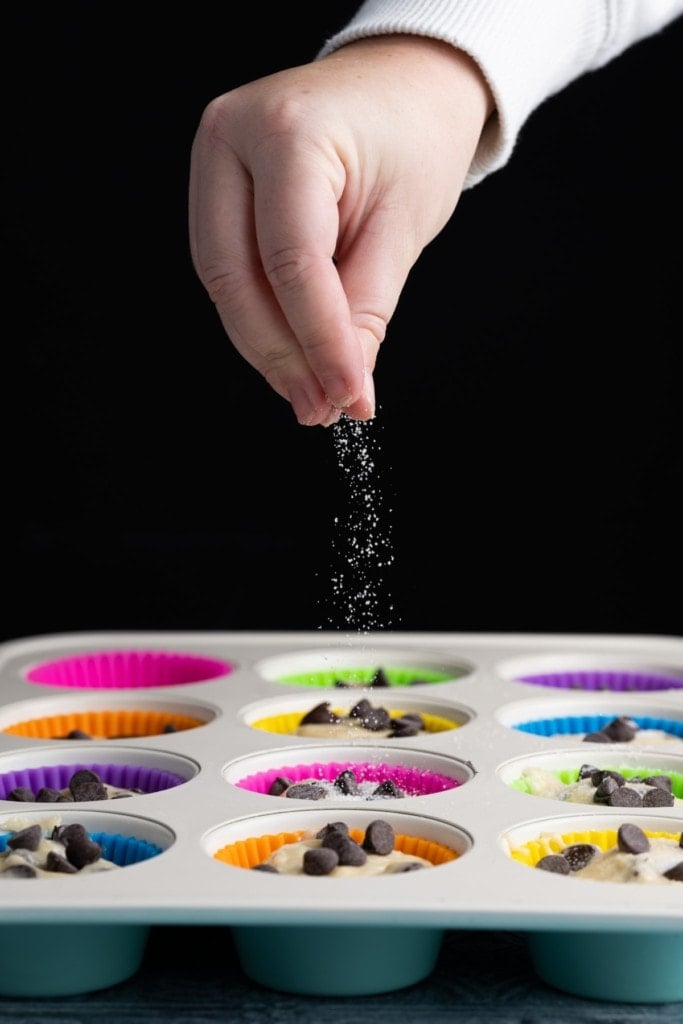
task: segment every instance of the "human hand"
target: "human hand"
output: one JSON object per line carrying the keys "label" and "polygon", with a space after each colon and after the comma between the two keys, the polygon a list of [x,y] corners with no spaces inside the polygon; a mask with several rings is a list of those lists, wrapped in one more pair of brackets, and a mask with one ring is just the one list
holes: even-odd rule
{"label": "human hand", "polygon": [[365,39],[348,45],[322,59],[259,79],[216,98],[205,109],[192,146],[189,194],[190,245],[195,270],[215,304],[224,328],[236,349],[292,407],[300,424],[329,426],[343,413],[356,420],[371,419],[375,411],[373,375],[378,351],[408,275],[423,248],[438,234],[453,213],[484,124],[494,105],[480,70],[468,56],[440,41],[407,35]]}

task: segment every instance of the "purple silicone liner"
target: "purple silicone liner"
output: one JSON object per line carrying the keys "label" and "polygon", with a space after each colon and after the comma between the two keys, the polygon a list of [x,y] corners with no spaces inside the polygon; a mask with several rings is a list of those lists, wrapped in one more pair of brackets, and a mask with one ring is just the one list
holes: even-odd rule
{"label": "purple silicone liner", "polygon": [[540,686],[587,691],[640,692],[650,692],[674,689],[683,689],[683,679],[655,673],[617,670],[592,670],[590,671],[573,671],[546,673],[537,673],[516,677],[514,681]]}
{"label": "purple silicone liner", "polygon": [[9,772],[0,775],[0,799],[7,799],[10,792],[15,788],[24,787],[35,793],[44,787],[60,790],[67,787],[72,776],[77,770],[86,769],[94,771],[104,783],[123,789],[141,789],[145,793],[155,793],[181,785],[187,780],[176,774],[148,767],[120,764],[75,763],[68,765],[59,765],[39,767]]}
{"label": "purple silicone liner", "polygon": [[232,663],[212,658],[174,652],[158,651],[122,650],[65,657],[41,664],[27,672],[26,678],[28,682],[51,686],[87,689],[137,689],[197,683],[214,679],[231,673],[235,667]]}
{"label": "purple silicone liner", "polygon": [[450,790],[462,784],[457,779],[438,773],[418,768],[372,763],[334,762],[325,764],[315,763],[280,767],[252,774],[236,782],[237,787],[266,795],[276,778],[284,776],[295,782],[313,778],[331,782],[343,771],[352,770],[358,782],[372,782],[377,784],[389,780],[393,782],[409,796],[420,796]]}

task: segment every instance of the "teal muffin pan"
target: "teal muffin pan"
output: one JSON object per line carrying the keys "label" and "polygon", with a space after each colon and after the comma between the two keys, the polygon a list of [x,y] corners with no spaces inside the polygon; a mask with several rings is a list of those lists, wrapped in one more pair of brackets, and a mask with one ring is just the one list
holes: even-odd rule
{"label": "teal muffin pan", "polygon": [[[93,991],[123,982],[140,968],[152,926],[209,925],[229,929],[241,968],[252,981],[269,989],[311,996],[358,996],[404,988],[431,974],[448,930],[508,930],[525,933],[538,977],[561,990],[590,999],[639,1003],[683,1002],[683,693],[683,637],[556,634],[264,632],[104,632],[28,636],[0,644],[0,926],[5,938],[0,969],[0,997],[56,996]],[[542,769],[564,784],[592,772],[612,801],[581,805],[563,800],[562,792],[532,793],[528,773]],[[574,847],[596,863],[619,863],[619,874],[582,877]],[[625,785],[648,791],[647,801],[611,795]]]}

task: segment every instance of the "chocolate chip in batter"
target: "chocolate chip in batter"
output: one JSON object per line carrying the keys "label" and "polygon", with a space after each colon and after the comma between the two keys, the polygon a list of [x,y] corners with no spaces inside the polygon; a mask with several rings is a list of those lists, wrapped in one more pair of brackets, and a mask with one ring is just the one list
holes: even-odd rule
{"label": "chocolate chip in batter", "polygon": [[395,842],[395,833],[393,827],[386,821],[380,819],[371,822],[367,827],[362,845],[362,847],[367,853],[385,856],[393,851]]}
{"label": "chocolate chip in batter", "polygon": [[293,784],[293,780],[283,776],[277,776],[271,784],[268,790],[268,795],[276,796],[280,796]]}
{"label": "chocolate chip in batter", "polygon": [[34,878],[38,877],[36,870],[30,864],[15,864],[6,869],[2,872],[0,872],[0,879],[7,878]]}
{"label": "chocolate chip in batter", "polygon": [[567,859],[561,854],[548,854],[538,860],[536,864],[536,868],[554,873],[565,875],[569,875],[571,871],[570,865]]}
{"label": "chocolate chip in batter", "polygon": [[617,835],[618,848],[622,852],[633,854],[637,854],[647,852],[650,848],[650,843],[648,838],[640,827],[631,823],[624,823],[619,827]]}
{"label": "chocolate chip in batter", "polygon": [[578,871],[584,868],[596,854],[597,848],[591,844],[585,843],[575,843],[563,849],[562,855],[568,863],[571,871]]}
{"label": "chocolate chip in batter", "polygon": [[674,806],[674,797],[673,793],[662,788],[658,787],[653,787],[644,793],[642,799],[642,805],[645,807],[669,807]]}
{"label": "chocolate chip in batter", "polygon": [[9,849],[14,850],[24,849],[33,852],[38,850],[42,837],[42,829],[40,824],[34,824],[16,832],[7,840],[6,844]]}
{"label": "chocolate chip in batter", "polygon": [[286,798],[310,800],[317,800],[326,798],[327,792],[323,786],[315,782],[297,782],[288,787],[284,794]]}
{"label": "chocolate chip in batter", "polygon": [[303,716],[300,723],[301,725],[314,724],[335,724],[339,722],[339,717],[331,710],[329,702],[321,702]]}
{"label": "chocolate chip in batter", "polygon": [[351,769],[345,769],[337,775],[333,784],[335,789],[339,790],[342,794],[347,795],[355,796],[360,794],[360,788],[356,777],[354,773]]}
{"label": "chocolate chip in batter", "polygon": [[107,791],[105,786],[95,772],[89,769],[80,769],[72,774],[69,784],[70,791],[74,800],[78,802],[93,800],[103,800],[107,799]]}
{"label": "chocolate chip in batter", "polygon": [[363,849],[348,833],[338,829],[331,829],[321,840],[322,848],[334,850],[338,857],[340,866],[361,866],[367,862],[367,854]]}
{"label": "chocolate chip in batter", "polygon": [[683,882],[683,860],[672,867],[663,873],[663,877],[674,881]]}
{"label": "chocolate chip in batter", "polygon": [[640,793],[635,789],[627,785],[624,785],[616,789],[610,796],[607,801],[610,806],[617,807],[642,807],[644,804],[644,800]]}
{"label": "chocolate chip in batter", "polygon": [[312,848],[305,851],[302,864],[304,873],[308,875],[322,876],[330,874],[340,863],[340,857],[338,853],[335,849],[324,846]]}
{"label": "chocolate chip in batter", "polygon": [[7,794],[7,799],[11,801],[22,802],[34,802],[35,796],[33,792],[27,787],[20,786],[13,789]]}
{"label": "chocolate chip in batter", "polygon": [[47,855],[45,864],[47,870],[64,874],[73,874],[78,873],[78,868],[67,860],[64,856],[53,850],[50,850]]}
{"label": "chocolate chip in batter", "polygon": [[387,779],[378,785],[372,792],[370,796],[371,799],[380,798],[401,798],[405,797],[405,793],[392,779]]}

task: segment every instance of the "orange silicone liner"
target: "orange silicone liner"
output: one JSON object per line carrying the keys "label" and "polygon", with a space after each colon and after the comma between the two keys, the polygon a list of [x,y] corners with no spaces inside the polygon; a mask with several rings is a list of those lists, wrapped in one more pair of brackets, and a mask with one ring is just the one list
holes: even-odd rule
{"label": "orange silicone liner", "polygon": [[69,713],[28,720],[5,727],[3,732],[20,736],[39,739],[65,739],[72,730],[79,730],[86,733],[93,739],[132,736],[149,736],[161,734],[170,724],[178,731],[194,728],[205,724],[202,720],[186,715],[155,710],[103,710]]}
{"label": "orange silicone liner", "polygon": [[[531,840],[510,850],[510,856],[521,863],[535,867],[539,860],[546,855],[559,853],[567,846],[578,843],[586,843],[598,846],[604,853],[617,845],[617,829],[605,829],[603,830],[584,830],[560,834],[554,833]],[[678,843],[680,836],[680,832],[675,833],[648,830],[644,829],[645,834],[651,839],[663,839],[672,840]]]}
{"label": "orange silicone liner", "polygon": [[[214,858],[235,867],[252,868],[262,863],[276,850],[284,845],[298,842],[308,834],[304,829],[296,831],[254,837],[226,845],[213,854]],[[454,850],[441,844],[416,836],[397,834],[395,838],[395,849],[406,854],[424,858],[436,866],[456,859],[458,855]],[[361,829],[349,829],[350,836],[360,844],[363,840],[365,832]]]}

